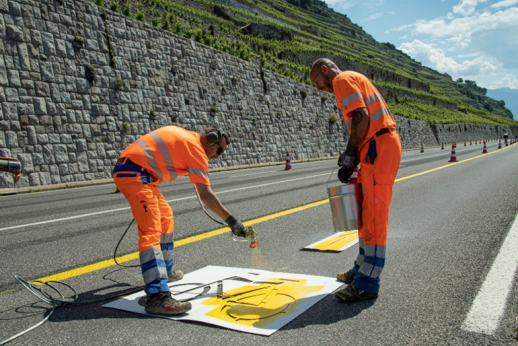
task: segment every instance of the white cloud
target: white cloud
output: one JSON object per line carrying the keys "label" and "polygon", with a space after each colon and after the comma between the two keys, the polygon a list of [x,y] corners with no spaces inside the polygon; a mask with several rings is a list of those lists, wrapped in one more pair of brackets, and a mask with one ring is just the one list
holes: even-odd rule
{"label": "white cloud", "polygon": [[500,61],[489,55],[465,54],[457,56],[457,60],[447,55],[444,50],[432,44],[425,43],[417,39],[413,41],[401,44],[398,48],[416,60],[421,62],[423,65],[428,66],[442,73],[446,72],[455,79],[459,77],[476,81],[478,85],[493,89],[506,86],[512,88],[518,88],[518,76],[517,69],[505,69]]}
{"label": "white cloud", "polygon": [[383,16],[385,14],[382,12],[377,12],[379,13],[375,13],[364,19],[360,20],[361,24],[362,23],[373,20],[377,19]]}
{"label": "white cloud", "polygon": [[497,29],[516,30],[512,27],[518,26],[518,7],[513,7],[503,11],[499,11],[493,14],[488,12],[477,13],[473,16],[469,17],[456,18],[448,22],[444,19],[440,18],[431,20],[421,20],[415,23],[414,35],[427,34],[433,37],[441,37],[450,36],[456,44],[466,47],[470,40],[473,33]]}
{"label": "white cloud", "polygon": [[453,7],[453,12],[462,15],[467,16],[472,14],[475,12],[475,8],[478,4],[479,3],[483,3],[487,1],[488,0],[461,0],[460,4]]}
{"label": "white cloud", "polygon": [[478,56],[471,60],[465,60],[459,63],[455,59],[446,56],[446,55],[442,49],[416,39],[414,41],[401,44],[399,49],[411,56],[416,60],[441,72],[446,72],[451,75],[456,75],[484,73],[490,73],[496,71],[499,63],[493,58],[485,56]]}
{"label": "white cloud", "polygon": [[518,3],[518,0],[504,0],[489,6],[492,8],[496,8],[509,7],[514,5]]}

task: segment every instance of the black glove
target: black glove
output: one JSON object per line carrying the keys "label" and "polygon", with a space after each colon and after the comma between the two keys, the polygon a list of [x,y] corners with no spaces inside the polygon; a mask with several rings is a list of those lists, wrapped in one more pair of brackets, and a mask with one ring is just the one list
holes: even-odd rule
{"label": "black glove", "polygon": [[356,159],[358,148],[348,144],[346,149],[340,156],[338,160],[338,165],[341,167],[338,172],[337,176],[340,181],[345,184],[349,182],[349,179],[353,173],[357,163]]}
{"label": "black glove", "polygon": [[229,216],[225,221],[231,229],[233,234],[240,237],[245,237],[246,235],[244,230],[244,226],[241,221],[240,221],[232,215],[229,215]]}

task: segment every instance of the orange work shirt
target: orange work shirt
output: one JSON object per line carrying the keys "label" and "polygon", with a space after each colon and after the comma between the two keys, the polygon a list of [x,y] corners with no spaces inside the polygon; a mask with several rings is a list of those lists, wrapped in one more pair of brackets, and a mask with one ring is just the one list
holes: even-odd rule
{"label": "orange work shirt", "polygon": [[359,108],[366,108],[369,115],[369,126],[360,144],[360,147],[377,132],[383,128],[396,128],[395,120],[382,96],[374,85],[362,74],[352,71],[345,71],[337,75],[333,80],[333,87],[337,104],[342,113],[350,134],[352,127],[352,112]]}
{"label": "orange work shirt", "polygon": [[190,181],[194,183],[199,183],[210,186],[208,168],[208,157],[205,152],[198,133],[190,131],[174,126],[165,126],[142,136],[124,150],[120,157],[128,158],[135,163],[141,166],[156,176],[161,180],[168,182],[175,180],[179,176],[189,175]]}

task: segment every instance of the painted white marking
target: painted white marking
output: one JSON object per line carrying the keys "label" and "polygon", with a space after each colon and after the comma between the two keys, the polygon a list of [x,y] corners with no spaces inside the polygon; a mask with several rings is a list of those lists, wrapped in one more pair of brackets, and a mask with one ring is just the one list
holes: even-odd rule
{"label": "painted white marking", "polygon": [[491,335],[498,329],[499,322],[505,311],[507,298],[513,285],[518,262],[518,230],[518,215],[514,221],[508,234],[482,286],[479,291],[467,316],[462,326],[463,330]]}
{"label": "painted white marking", "polygon": [[281,170],[277,170],[279,171],[267,171],[255,173],[244,174],[238,175],[227,177],[227,179],[232,179],[237,177],[241,177],[255,175],[270,173],[275,172],[281,172]]}
{"label": "painted white marking", "polygon": [[[86,217],[89,217],[97,215],[125,210],[130,209],[130,207],[121,208],[113,209],[91,213],[72,216],[64,218],[55,219],[26,224],[1,228],[0,227],[0,231],[22,228],[26,227],[57,222],[64,221]],[[328,172],[324,174],[320,174],[302,177],[280,181],[246,187],[239,188],[221,191],[217,192],[217,194],[221,194],[244,190],[260,188],[271,185],[281,184],[294,181],[308,179],[323,176],[327,176]],[[168,200],[169,203],[176,202],[183,200],[192,199],[197,197],[195,195],[186,197]]]}

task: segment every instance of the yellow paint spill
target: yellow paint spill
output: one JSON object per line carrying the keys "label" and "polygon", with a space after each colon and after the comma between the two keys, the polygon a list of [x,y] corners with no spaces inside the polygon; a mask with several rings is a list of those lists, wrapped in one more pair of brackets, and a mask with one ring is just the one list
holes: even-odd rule
{"label": "yellow paint spill", "polygon": [[311,249],[319,250],[324,251],[337,251],[348,244],[354,241],[358,240],[358,231],[347,231],[345,232],[341,232],[334,236],[326,240],[311,247]]}
{"label": "yellow paint spill", "polygon": [[276,278],[257,285],[249,285],[225,292],[224,299],[215,297],[210,298],[203,302],[204,305],[217,305],[215,309],[205,315],[212,317],[228,322],[246,326],[264,327],[276,319],[296,311],[296,305],[310,293],[319,291],[325,286],[304,286],[307,280],[303,279],[288,279]]}

